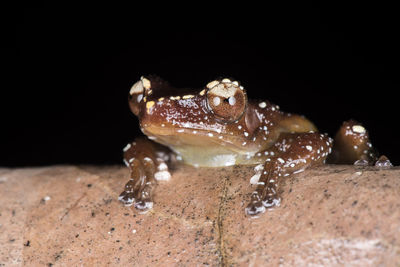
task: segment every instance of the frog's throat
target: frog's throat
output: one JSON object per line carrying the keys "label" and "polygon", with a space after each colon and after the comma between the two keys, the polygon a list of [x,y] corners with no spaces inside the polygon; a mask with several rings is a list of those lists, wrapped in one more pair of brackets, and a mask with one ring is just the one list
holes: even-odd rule
{"label": "frog's throat", "polygon": [[150,131],[144,130],[144,133],[151,139],[172,149],[185,163],[196,166],[216,167],[219,166],[229,166],[237,164],[252,164],[257,163],[252,159],[254,155],[258,150],[256,146],[250,143],[244,146],[243,144],[243,140],[232,136],[216,135],[200,131],[195,134],[187,134],[180,132],[172,132],[168,134],[161,135],[159,131],[158,133],[153,135]]}
{"label": "frog's throat", "polygon": [[197,167],[217,167],[237,165],[257,164],[261,162],[254,157],[254,153],[249,152],[241,153],[236,153],[229,151],[219,150],[218,148],[214,149],[205,148],[201,149],[194,149],[192,148],[188,149],[184,147],[175,147],[171,146],[171,149],[180,157],[181,157],[184,163]]}

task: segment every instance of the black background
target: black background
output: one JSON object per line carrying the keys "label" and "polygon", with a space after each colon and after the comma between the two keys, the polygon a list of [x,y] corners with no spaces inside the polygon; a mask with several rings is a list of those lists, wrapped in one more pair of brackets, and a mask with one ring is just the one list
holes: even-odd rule
{"label": "black background", "polygon": [[[157,74],[179,87],[201,87],[216,77],[227,76],[239,80],[247,90],[249,97],[265,99],[280,105],[281,110],[306,115],[323,131],[333,136],[344,120],[355,119],[363,123],[369,131],[374,145],[382,154],[386,154],[396,165],[400,164],[398,125],[399,54],[398,29],[398,14],[393,6],[375,5],[323,5],[314,3],[297,5],[236,7],[196,6],[185,6],[178,10],[174,7],[138,6],[119,8],[73,8],[57,7],[20,8],[12,22],[14,43],[5,53],[9,58],[7,76],[3,83],[2,112],[6,126],[2,129],[0,166],[28,166],[67,163],[122,164],[122,148],[139,133],[137,119],[130,113],[127,103],[128,90],[142,74]],[[6,92],[11,92],[11,97],[5,97]]]}

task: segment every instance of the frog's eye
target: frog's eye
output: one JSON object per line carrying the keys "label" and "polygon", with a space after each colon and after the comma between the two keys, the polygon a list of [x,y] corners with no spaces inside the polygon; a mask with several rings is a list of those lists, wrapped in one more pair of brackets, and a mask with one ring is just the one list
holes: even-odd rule
{"label": "frog's eye", "polygon": [[245,110],[247,103],[247,99],[245,91],[244,92],[243,87],[239,86],[238,82],[232,82],[228,79],[224,79],[221,81],[213,81],[207,84],[208,91],[207,92],[207,101],[210,111],[214,113],[216,117],[221,119],[224,121],[231,121],[238,120],[243,114]]}
{"label": "frog's eye", "polygon": [[138,115],[140,109],[139,105],[143,98],[144,98],[144,94],[148,93],[151,89],[151,81],[146,78],[142,76],[140,80],[135,83],[131,88],[129,94],[129,104],[131,109],[134,114]]}

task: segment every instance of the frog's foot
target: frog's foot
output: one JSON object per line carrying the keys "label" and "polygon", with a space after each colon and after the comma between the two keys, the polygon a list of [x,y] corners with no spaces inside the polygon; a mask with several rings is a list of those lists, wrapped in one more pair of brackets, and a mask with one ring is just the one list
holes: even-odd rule
{"label": "frog's foot", "polygon": [[127,206],[134,204],[135,208],[145,211],[151,209],[153,205],[153,202],[151,197],[151,193],[152,189],[151,186],[140,186],[141,182],[137,182],[144,179],[142,177],[138,179],[131,179],[125,186],[124,191],[120,195],[118,199]]}
{"label": "frog's foot", "polygon": [[131,171],[131,178],[125,186],[124,191],[120,194],[119,199],[122,202],[127,206],[134,204],[135,208],[142,210],[146,210],[151,209],[153,205],[152,196],[152,190],[155,185],[155,180],[154,176],[155,172],[155,165],[153,161],[150,157],[145,157],[137,159],[133,157],[129,162],[129,167]]}
{"label": "frog's foot", "polygon": [[133,205],[138,209],[144,211],[151,209],[153,205],[152,194],[158,180],[168,180],[171,176],[168,170],[167,162],[169,155],[164,151],[157,150],[158,145],[144,138],[143,139],[139,139],[127,145],[124,150],[124,160],[126,164],[130,169],[130,174],[131,178],[125,186],[123,191],[120,195],[118,199],[127,206]]}
{"label": "frog's foot", "polygon": [[266,209],[262,202],[260,197],[256,190],[252,195],[251,197],[251,201],[250,202],[245,209],[246,214],[251,216],[255,216],[259,214],[264,213]]}
{"label": "frog's foot", "polygon": [[245,210],[246,214],[252,216],[256,216],[259,214],[264,213],[267,209],[272,208],[276,206],[280,206],[280,197],[277,196],[277,194],[271,193],[267,194],[262,200],[260,194],[256,191],[252,194],[250,203],[247,206]]}
{"label": "frog's foot", "polygon": [[257,182],[257,186],[251,197],[251,200],[245,210],[247,214],[253,216],[265,212],[267,208],[272,208],[280,205],[280,197],[278,193],[278,185],[281,178],[303,171],[309,166],[322,164],[325,160],[331,149],[332,143],[332,139],[320,133],[306,133],[281,134],[273,148],[262,154],[273,155],[272,157],[266,159],[260,178]]}
{"label": "frog's foot", "polygon": [[383,156],[380,156],[378,160],[375,163],[375,167],[382,169],[387,169],[393,167],[392,163],[390,161],[386,156],[382,155]]}
{"label": "frog's foot", "polygon": [[337,133],[334,140],[333,150],[332,154],[328,157],[328,163],[341,164],[354,164],[358,166],[364,166],[373,165],[377,159],[376,154],[371,144],[367,130],[359,123],[353,120],[351,120],[343,123],[341,127]]}

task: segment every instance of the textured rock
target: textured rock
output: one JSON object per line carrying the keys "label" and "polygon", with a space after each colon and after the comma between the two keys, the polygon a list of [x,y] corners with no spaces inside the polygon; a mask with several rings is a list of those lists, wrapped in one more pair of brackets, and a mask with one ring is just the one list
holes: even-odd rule
{"label": "textured rock", "polygon": [[252,190],[249,180],[254,173],[253,167],[237,167],[196,169],[188,166],[179,166],[174,173],[170,182],[162,182],[156,189],[154,209],[144,214],[140,214],[133,208],[124,206],[116,200],[128,178],[128,169],[121,166],[102,167],[80,166],[56,166],[40,168],[10,169],[0,169],[0,266],[15,263],[29,265],[63,265],[74,266],[82,264],[86,266],[116,264],[133,266],[170,264],[189,265],[268,265],[296,266],[317,264],[321,265],[400,266],[400,171],[398,167],[387,170],[371,168],[362,169],[351,166],[333,166],[327,165],[286,178],[282,185],[282,202],[280,207],[268,211],[257,219],[245,216],[244,210]]}

